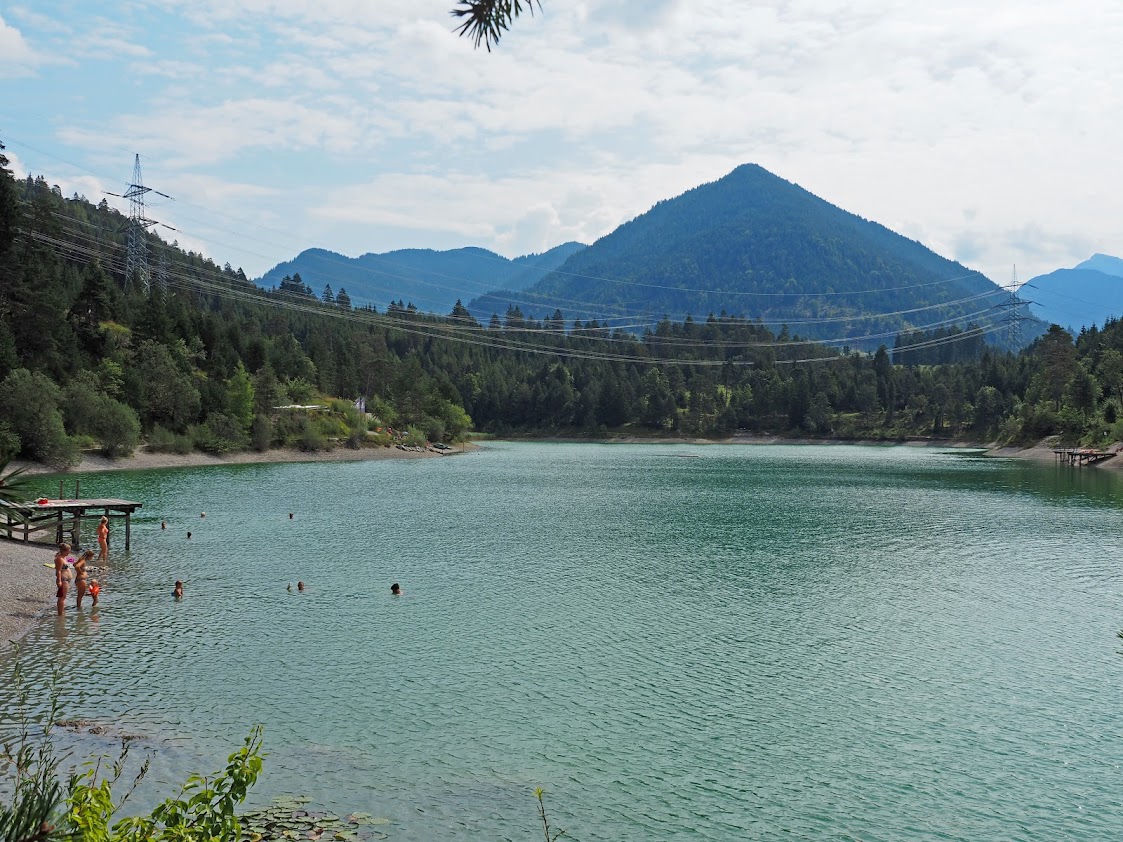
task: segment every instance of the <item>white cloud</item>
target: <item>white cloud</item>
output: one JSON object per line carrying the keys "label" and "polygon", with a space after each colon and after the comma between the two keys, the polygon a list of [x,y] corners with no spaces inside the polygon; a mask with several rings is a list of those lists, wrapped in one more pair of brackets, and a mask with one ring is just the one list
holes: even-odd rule
{"label": "white cloud", "polygon": [[[1103,0],[1072,6],[1035,0],[999,0],[986,6],[955,0],[935,6],[892,0],[792,0],[747,4],[715,0],[546,0],[542,13],[519,21],[491,55],[454,35],[448,0],[136,0],[133,16],[46,14],[59,0],[44,0],[34,12],[12,10],[36,34],[62,18],[77,31],[98,33],[99,67],[121,70],[116,82],[59,73],[59,90],[93,98],[98,90],[131,92],[67,115],[58,136],[75,150],[141,149],[169,173],[287,192],[263,196],[235,188],[221,198],[245,216],[332,240],[306,243],[359,253],[404,245],[482,245],[510,254],[541,250],[568,239],[593,240],[662,200],[752,160],[840,206],[887,225],[1005,281],[1014,262],[1034,273],[1085,257],[1071,252],[1088,244],[1108,253],[1123,251],[1123,195],[1102,187],[1116,165],[1120,117],[1113,105],[1123,81],[1117,46],[1123,39],[1123,6]],[[46,87],[36,90],[40,101],[60,101]],[[275,261],[291,256],[260,246]]]}
{"label": "white cloud", "polygon": [[41,62],[41,58],[27,43],[19,29],[5,22],[4,18],[0,15],[0,78],[15,78],[31,74],[36,66]]}
{"label": "white cloud", "polygon": [[226,161],[249,149],[261,151],[317,149],[322,152],[343,152],[353,149],[358,139],[358,127],[349,119],[325,110],[312,108],[291,101],[254,98],[227,101],[214,106],[198,108],[175,106],[151,115],[122,117],[111,130],[64,129],[59,134],[70,144],[105,143],[107,133],[120,146],[130,142],[150,155],[159,155],[168,167],[188,168]]}

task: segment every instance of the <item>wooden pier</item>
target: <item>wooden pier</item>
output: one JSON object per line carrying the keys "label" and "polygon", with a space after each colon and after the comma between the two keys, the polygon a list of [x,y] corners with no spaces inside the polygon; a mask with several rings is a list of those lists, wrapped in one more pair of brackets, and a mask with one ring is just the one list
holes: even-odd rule
{"label": "wooden pier", "polygon": [[85,522],[91,520],[96,521],[88,526],[88,534],[95,543],[96,523],[103,516],[108,518],[112,527],[113,522],[124,521],[124,550],[130,551],[131,514],[141,507],[142,503],[116,499],[48,499],[43,501],[20,504],[0,503],[0,536],[25,542],[50,543],[68,542],[75,551],[81,548]]}
{"label": "wooden pier", "polygon": [[1094,464],[1114,457],[1118,454],[1113,451],[1103,451],[1087,448],[1059,448],[1053,450],[1057,463],[1080,467]]}

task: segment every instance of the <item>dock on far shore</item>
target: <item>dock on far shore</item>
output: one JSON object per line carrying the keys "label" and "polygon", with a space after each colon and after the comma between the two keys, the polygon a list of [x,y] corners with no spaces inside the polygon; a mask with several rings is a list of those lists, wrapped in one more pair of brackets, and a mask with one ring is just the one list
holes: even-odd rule
{"label": "dock on far shore", "polygon": [[1114,457],[1118,455],[1116,451],[1104,451],[1088,448],[1055,448],[1054,452],[1056,460],[1060,463],[1081,467],[1098,463]]}
{"label": "dock on far shore", "polygon": [[[96,521],[105,516],[110,522],[124,520],[124,551],[130,551],[131,514],[143,506],[138,502],[110,498],[98,499],[44,499],[21,504],[0,503],[0,536],[16,541],[43,543],[68,543],[76,550],[81,548],[84,521],[92,519]],[[91,524],[89,534],[93,536],[95,527]],[[48,533],[54,541],[47,538]]]}

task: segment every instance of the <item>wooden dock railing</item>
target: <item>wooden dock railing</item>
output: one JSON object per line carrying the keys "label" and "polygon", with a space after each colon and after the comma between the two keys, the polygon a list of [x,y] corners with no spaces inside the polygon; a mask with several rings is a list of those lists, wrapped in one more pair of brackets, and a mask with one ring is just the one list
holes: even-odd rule
{"label": "wooden dock railing", "polygon": [[83,528],[89,520],[97,521],[104,515],[111,522],[124,520],[125,551],[129,552],[131,543],[131,514],[142,507],[142,503],[117,499],[49,499],[44,501],[20,504],[0,503],[0,535],[11,540],[42,543],[70,543],[73,549],[81,548],[83,533],[94,536],[95,524],[89,524],[88,531]]}

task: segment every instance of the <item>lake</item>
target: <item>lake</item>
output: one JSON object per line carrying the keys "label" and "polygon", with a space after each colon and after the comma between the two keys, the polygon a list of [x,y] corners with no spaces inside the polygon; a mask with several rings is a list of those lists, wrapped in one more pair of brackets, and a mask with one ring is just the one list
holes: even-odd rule
{"label": "lake", "polygon": [[[1123,664],[1115,631],[1123,627],[1123,478],[1112,471],[1071,469],[930,448],[826,445],[629,445],[492,443],[479,452],[444,459],[248,466],[86,475],[82,494],[144,501],[133,527],[131,556],[113,558],[97,613],[44,619],[24,641],[24,667],[40,689],[58,669],[63,717],[108,723],[110,734],[65,737],[78,752],[111,751],[119,733],[158,751],[141,806],[192,771],[219,769],[255,723],[264,723],[268,756],[253,804],[290,792],[337,812],[365,811],[390,820],[380,829],[396,840],[541,838],[532,790],[543,786],[551,822],[581,840],[859,839],[864,840],[1101,839],[1122,838]],[[174,579],[186,580],[186,599],[170,598]],[[13,701],[5,693],[0,712],[10,721]]]}

